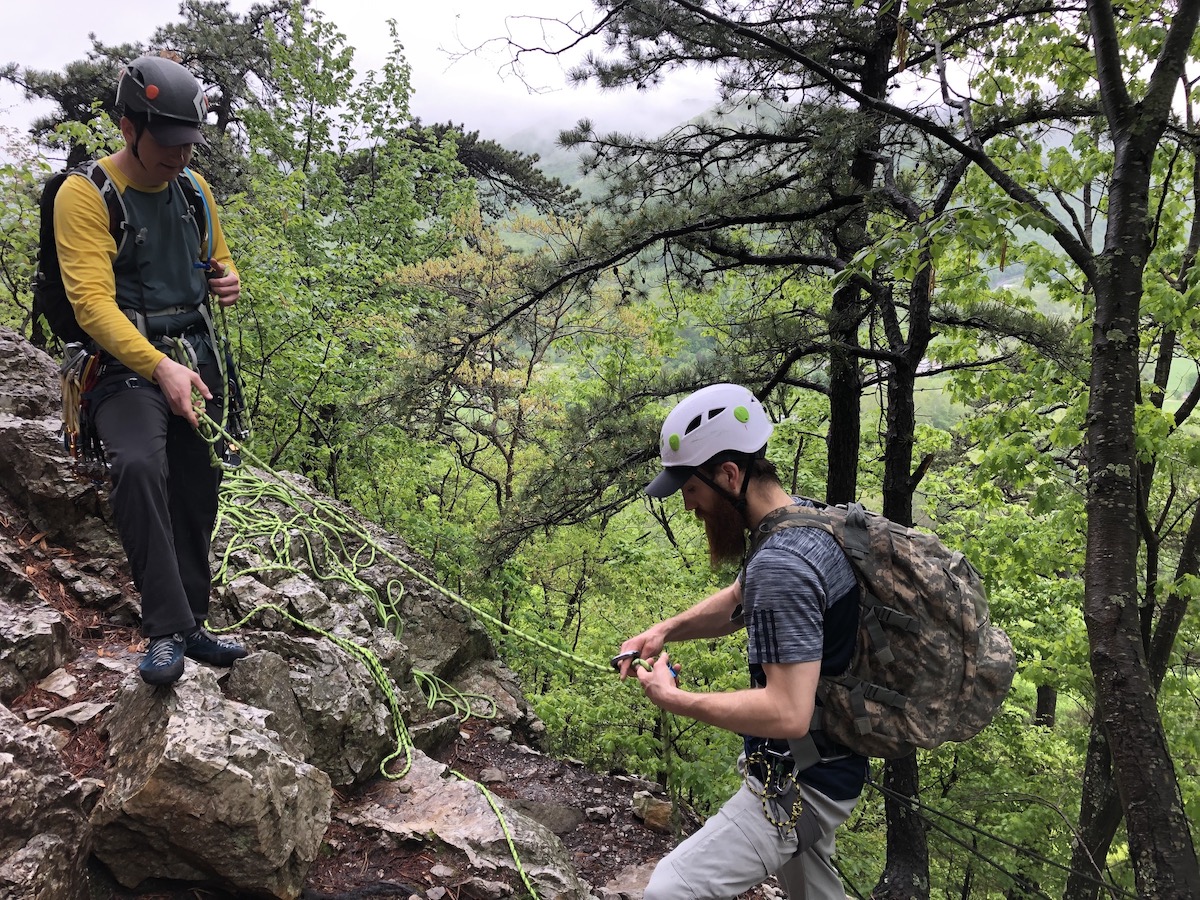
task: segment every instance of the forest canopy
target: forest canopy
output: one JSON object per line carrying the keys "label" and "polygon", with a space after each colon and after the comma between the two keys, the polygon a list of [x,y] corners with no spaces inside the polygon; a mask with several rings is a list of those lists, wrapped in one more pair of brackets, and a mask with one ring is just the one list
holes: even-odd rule
{"label": "forest canopy", "polygon": [[[657,713],[631,685],[593,677],[579,661],[605,662],[624,639],[728,582],[735,572],[709,570],[703,528],[675,501],[651,501],[640,490],[655,470],[661,417],[683,393],[719,380],[750,386],[778,424],[768,451],[790,491],[836,503],[860,500],[898,522],[932,530],[975,563],[1018,656],[1018,677],[999,717],[977,738],[874,769],[872,787],[839,837],[839,864],[849,887],[877,897],[1200,897],[1194,822],[1200,821],[1200,561],[1197,302],[1197,0],[1151,3],[743,2],[739,0],[597,0],[561,43],[510,49],[563,55],[574,80],[628,93],[630,104],[684,68],[711,74],[722,99],[706,114],[650,134],[599,133],[585,116],[559,140],[580,162],[571,184],[543,173],[538,158],[481,138],[471,122],[426,125],[413,116],[403,23],[392,23],[393,52],[377,71],[355,72],[354,51],[332,21],[297,0],[256,4],[243,14],[218,1],[186,0],[179,21],[47,72],[8,62],[0,77],[55,108],[25,135],[11,132],[0,169],[0,320],[53,352],[60,348],[31,310],[40,186],[53,171],[115,147],[111,86],[120,63],[139,53],[169,51],[198,75],[211,99],[211,141],[194,162],[215,187],[245,297],[225,318],[254,428],[245,449],[264,466],[297,472],[403,537],[432,562],[438,581],[488,612],[500,653],[521,676],[556,751],[598,767],[657,776],[678,797],[708,812],[735,787],[738,737]],[[692,690],[726,690],[745,685],[745,649],[736,637],[674,648]]]}

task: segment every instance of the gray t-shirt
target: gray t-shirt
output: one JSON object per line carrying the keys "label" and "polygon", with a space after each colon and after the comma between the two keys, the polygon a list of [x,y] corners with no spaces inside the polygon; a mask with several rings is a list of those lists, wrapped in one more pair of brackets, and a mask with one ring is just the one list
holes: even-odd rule
{"label": "gray t-shirt", "polygon": [[[859,600],[856,577],[846,556],[834,538],[816,527],[781,527],[764,540],[742,573],[743,615],[747,631],[750,680],[758,688],[767,682],[763,664],[821,661],[822,674],[841,674],[849,664],[856,638]],[[827,760],[797,774],[798,779],[835,799],[848,799],[859,796],[867,773],[867,759],[841,748],[815,732],[818,749]],[[762,743],[762,739],[745,735],[747,754]],[[786,742],[771,741],[777,749],[786,750]]]}
{"label": "gray t-shirt", "polygon": [[743,589],[743,613],[747,629],[750,664],[804,662],[822,659],[824,647],[824,619],[830,605],[844,600],[856,586],[855,576],[844,553],[832,536],[816,528],[794,527],[781,529],[768,536],[750,561],[744,574]]}

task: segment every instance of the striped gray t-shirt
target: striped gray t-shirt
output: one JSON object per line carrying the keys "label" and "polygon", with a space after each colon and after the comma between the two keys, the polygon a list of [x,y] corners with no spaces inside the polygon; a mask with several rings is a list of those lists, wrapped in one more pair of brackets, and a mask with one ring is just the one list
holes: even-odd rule
{"label": "striped gray t-shirt", "polygon": [[[763,664],[821,661],[822,674],[841,674],[849,664],[856,638],[859,600],[855,575],[843,551],[832,536],[820,529],[807,527],[780,528],[766,538],[743,571],[743,609],[748,642],[750,684],[760,688],[767,682]],[[801,771],[796,778],[833,799],[846,800],[860,795],[867,772],[867,758],[848,752],[816,731],[812,734],[825,761]],[[787,743],[745,736],[747,755],[765,743],[786,752]]]}
{"label": "striped gray t-shirt", "polygon": [[804,662],[822,659],[824,646],[824,622],[827,609],[850,595],[856,585],[855,576],[843,551],[832,536],[816,528],[791,527],[781,529],[768,536],[753,556],[743,574],[743,611],[748,637],[749,660],[750,664]]}

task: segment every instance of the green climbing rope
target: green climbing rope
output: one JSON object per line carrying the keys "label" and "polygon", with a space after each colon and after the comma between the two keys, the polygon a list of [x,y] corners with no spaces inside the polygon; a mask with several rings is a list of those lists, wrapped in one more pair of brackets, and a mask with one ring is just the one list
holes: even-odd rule
{"label": "green climbing rope", "polygon": [[521,861],[513,838],[507,822],[494,796],[482,783],[476,782],[455,770],[451,770],[451,774],[463,780],[474,784],[482,793],[496,815],[519,874],[528,891],[532,900],[538,900],[538,895]]}
{"label": "green climbing rope", "polygon": [[[607,675],[608,668],[565,651],[506,625],[414,568],[383,545],[333,503],[309,497],[242,447],[241,454],[269,477],[261,477],[245,466],[227,468],[222,489],[228,501],[220,506],[214,534],[225,525],[232,531],[214,578],[225,585],[244,575],[272,573],[294,574],[302,571],[296,563],[297,557],[305,559],[318,581],[343,583],[372,602],[382,626],[398,638],[404,631],[399,607],[404,588],[399,579],[389,579],[382,594],[356,574],[383,558],[478,616],[550,652]],[[400,704],[390,675],[372,650],[308,622],[276,604],[261,604],[221,632],[241,627],[257,615],[270,611],[299,628],[327,639],[364,665],[389,705],[397,748],[380,763],[380,775],[391,780],[401,779],[411,770],[413,743],[401,716]],[[414,670],[413,675],[430,709],[445,702],[459,719],[496,717],[496,700],[483,695],[460,692],[433,674]],[[534,900],[538,896],[520,859],[509,826],[493,795],[481,784],[474,782],[497,816],[520,877]],[[202,429],[216,459],[215,446],[221,440],[232,440],[223,427],[201,412]],[[263,563],[236,569],[233,559],[242,553]],[[290,512],[285,515],[270,511],[272,504]],[[404,766],[393,769],[392,764],[404,755]],[[320,535],[321,546],[314,545],[313,535]],[[456,771],[454,776],[471,781]]]}
{"label": "green climbing rope", "polygon": [[[228,490],[233,494],[233,484],[237,484],[237,493],[247,501],[240,504],[223,504],[216,527],[225,521],[247,528],[252,525],[247,510],[258,507],[268,495],[293,510],[294,514],[290,520],[281,520],[282,530],[276,528],[270,536],[272,548],[279,552],[278,559],[287,556],[277,542],[284,537],[302,540],[309,555],[313,552],[309,535],[315,525],[327,539],[334,542],[337,555],[352,560],[358,568],[368,567],[383,557],[417,580],[470,611],[474,616],[548,652],[583,668],[609,676],[610,667],[572,653],[505,623],[422,572],[381,544],[352,518],[331,502],[307,496],[243,447],[242,455],[270,478],[260,478],[248,474],[244,465],[227,471]],[[379,598],[374,589],[344,571],[332,577],[372,596],[380,615],[381,623],[395,634],[401,623],[397,608],[398,597],[392,596],[390,585],[387,598]],[[215,577],[227,577],[230,556],[242,545],[229,542]],[[201,421],[219,437],[229,439],[223,428],[205,414]],[[362,544],[352,551],[346,544],[346,537],[357,539]],[[279,562],[267,564],[264,570],[277,570],[288,566]],[[239,575],[263,570],[242,570]],[[403,591],[397,580],[394,589]],[[301,502],[311,504],[306,510]]]}

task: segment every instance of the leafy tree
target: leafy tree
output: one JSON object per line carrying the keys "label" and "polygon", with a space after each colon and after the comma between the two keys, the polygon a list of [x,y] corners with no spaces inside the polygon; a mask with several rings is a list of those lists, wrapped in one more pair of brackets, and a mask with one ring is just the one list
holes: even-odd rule
{"label": "leafy tree", "polygon": [[[88,122],[97,106],[115,119],[115,87],[121,65],[147,52],[168,52],[195,72],[206,90],[217,121],[208,147],[198,148],[197,163],[210,177],[221,195],[243,186],[239,179],[244,142],[236,135],[243,110],[261,102],[269,103],[273,90],[272,61],[267,50],[266,31],[286,27],[295,0],[277,0],[268,4],[254,4],[245,14],[231,12],[228,1],[186,0],[179,6],[183,22],[157,28],[149,41],[107,45],[92,37],[92,46],[85,58],[68,64],[63,72],[24,69],[14,62],[0,69],[0,77],[22,86],[28,99],[52,100],[58,109],[33,123],[31,133],[36,141],[44,141],[63,122]],[[77,144],[70,147],[66,166],[76,165],[87,157],[87,147]]]}
{"label": "leafy tree", "polygon": [[258,440],[271,450],[268,461],[307,473],[336,497],[344,494],[343,478],[377,447],[370,438],[387,430],[381,418],[383,390],[399,351],[393,340],[403,311],[386,277],[401,266],[448,251],[457,244],[456,217],[472,207],[472,187],[454,160],[453,147],[429,142],[421,149],[403,136],[408,125],[409,71],[398,42],[381,72],[368,73],[358,85],[350,78],[352,53],[334,27],[315,14],[295,10],[287,42],[271,45],[278,95],[271,110],[246,111],[251,146],[252,193],[229,204],[226,214],[250,302],[236,307],[246,367],[258,389]]}
{"label": "leafy tree", "polygon": [[[656,141],[593,134],[585,122],[566,140],[592,146],[591,164],[603,167],[611,182],[610,227],[551,287],[633,258],[649,246],[662,245],[673,274],[686,279],[740,265],[773,265],[799,271],[837,259],[825,247],[855,248],[858,265],[874,275],[830,306],[831,376],[857,329],[868,314],[879,314],[887,341],[886,377],[898,379],[890,403],[903,420],[909,395],[901,378],[923,351],[920,303],[927,302],[939,240],[951,220],[936,203],[913,205],[888,188],[905,163],[938,161],[938,181],[950,190],[969,165],[985,174],[1005,198],[987,211],[996,238],[1009,226],[1036,225],[1057,243],[1093,295],[1087,446],[1089,548],[1084,605],[1102,727],[1123,740],[1114,756],[1140,889],[1166,897],[1194,893],[1200,874],[1157,712],[1141,639],[1137,591],[1136,466],[1133,432],[1138,356],[1138,312],[1151,237],[1147,224],[1150,167],[1170,117],[1171,101],[1196,27],[1197,5],[1184,0],[1166,11],[1137,5],[1134,19],[1154,27],[1126,29],[1128,9],[1090,1],[1085,16],[1018,2],[983,12],[968,5],[910,4],[901,23],[892,5],[824,6],[666,0],[596,4],[603,16],[577,37],[603,36],[608,52],[587,57],[575,75],[608,86],[651,86],[677,66],[714,67],[728,100],[753,106],[750,126],[701,123],[674,130]],[[1105,131],[1112,157],[1103,250],[1093,250],[1071,205],[1042,200],[1043,175],[1012,166],[1006,140],[1036,141],[1053,121],[1093,123]],[[873,201],[903,218],[895,241],[867,234],[853,211]],[[903,77],[928,77],[943,102],[934,106],[870,87]],[[890,483],[898,500],[920,470],[900,464],[911,437],[899,428],[887,435],[897,454]],[[830,409],[852,431],[857,400],[833,377]],[[923,866],[913,847],[907,868],[883,879],[901,894]],[[893,279],[909,286],[903,316],[888,312],[886,283]],[[1049,43],[1061,57],[1050,74],[1034,48]],[[977,75],[960,94],[952,65]],[[831,490],[841,489],[845,470],[832,459]],[[882,155],[892,167],[877,184],[873,167]],[[837,424],[831,420],[830,445],[846,448]],[[987,218],[972,225],[976,239],[987,235]],[[783,378],[796,354],[781,355]],[[882,259],[889,270],[885,281],[876,270]],[[831,155],[845,166],[821,166]],[[815,232],[797,225],[820,221]]]}
{"label": "leafy tree", "polygon": [[[57,126],[67,122],[88,123],[99,109],[115,120],[115,93],[120,64],[94,50],[86,59],[69,63],[62,73],[46,71],[28,70],[23,71],[15,64],[9,64],[0,71],[0,77],[22,87],[28,99],[51,99],[59,108],[60,112],[41,117],[32,124],[31,131],[38,140],[50,142]],[[66,166],[76,165],[87,158],[87,146],[76,142],[68,148]],[[133,45],[125,45],[120,48],[114,48],[115,52],[130,54],[127,59],[139,55]]]}
{"label": "leafy tree", "polygon": [[23,333],[40,326],[33,322],[29,289],[33,276],[33,260],[36,253],[37,230],[29,225],[38,221],[38,199],[41,181],[49,174],[46,167],[34,158],[28,147],[23,145],[5,129],[0,129],[0,137],[4,142],[4,162],[0,164],[0,294],[0,322]]}
{"label": "leafy tree", "polygon": [[[121,65],[146,52],[169,52],[197,75],[206,90],[213,120],[208,147],[197,147],[196,165],[208,175],[220,196],[248,189],[245,155],[250,144],[246,125],[256,109],[270,112],[287,88],[277,80],[277,49],[304,38],[291,32],[295,22],[302,17],[307,4],[299,0],[277,0],[253,4],[244,14],[231,10],[229,0],[185,0],[180,5],[181,21],[158,27],[147,41],[108,46],[94,38],[85,58],[68,64],[62,72],[29,69],[12,62],[0,68],[0,77],[23,88],[28,99],[52,100],[57,109],[33,123],[31,133],[36,141],[45,141],[61,122],[88,122],[97,107],[115,118],[115,85]],[[512,205],[527,204],[543,214],[570,205],[576,194],[536,168],[539,159],[479,138],[479,134],[449,123],[425,129],[417,119],[406,124],[407,137],[417,148],[457,146],[461,165],[481,184],[480,202],[490,215],[501,215]],[[85,145],[70,146],[66,165],[76,165],[88,156]],[[348,67],[341,76],[353,79],[354,71]]]}
{"label": "leafy tree", "polygon": [[478,198],[482,211],[491,218],[501,218],[514,208],[525,207],[542,216],[557,216],[566,214],[579,197],[578,191],[563,184],[559,179],[547,176],[537,166],[540,156],[507,149],[494,141],[480,139],[479,131],[467,131],[465,126],[447,123],[421,128],[419,118],[412,127],[412,137],[419,142],[427,138],[439,143],[453,139],[458,161],[479,184]]}

